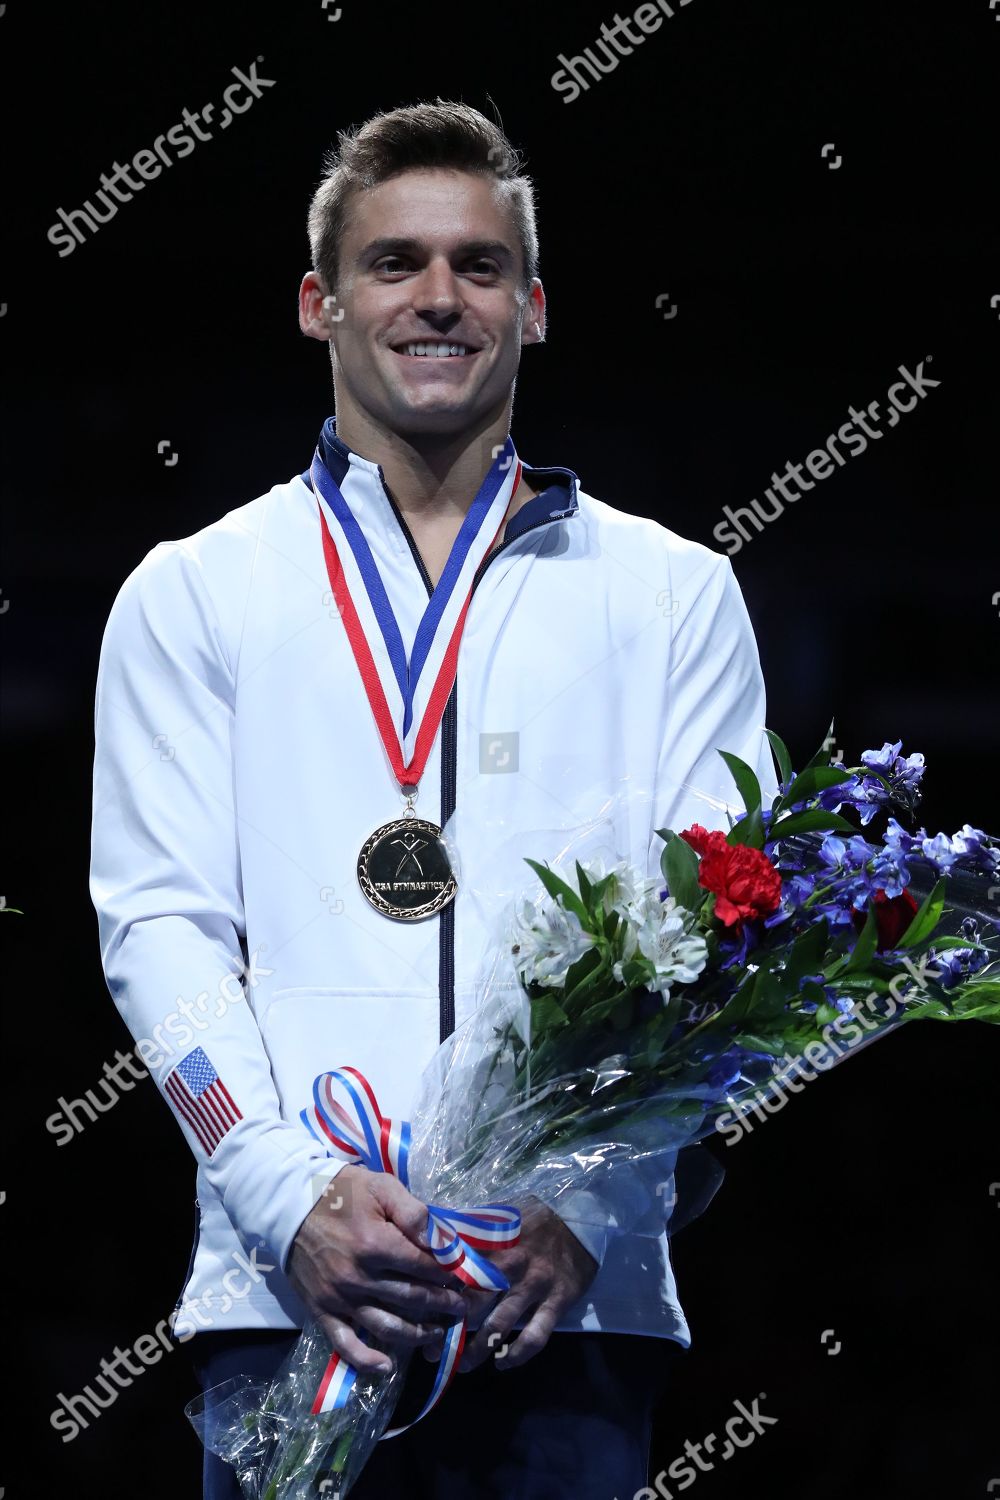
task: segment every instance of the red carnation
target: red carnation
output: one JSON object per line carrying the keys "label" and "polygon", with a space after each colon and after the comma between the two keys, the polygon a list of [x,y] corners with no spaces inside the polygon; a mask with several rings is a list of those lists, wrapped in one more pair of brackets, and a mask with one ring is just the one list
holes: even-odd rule
{"label": "red carnation", "polygon": [[781,879],[778,871],[761,851],[746,845],[730,845],[722,831],[709,832],[697,824],[679,835],[700,855],[699,884],[716,895],[715,914],[727,927],[765,916],[777,909],[781,898]]}
{"label": "red carnation", "polygon": [[[875,889],[874,897],[877,937],[877,950],[882,951],[895,949],[909,927],[918,908],[918,904],[909,891],[904,889],[899,896],[889,899],[884,889]],[[853,915],[856,928],[860,931],[864,927],[867,913],[855,911]]]}
{"label": "red carnation", "polygon": [[701,825],[695,823],[688,830],[682,831],[680,835],[695,851],[700,856],[704,855],[707,849],[713,846],[713,841],[720,841],[725,842],[725,835],[718,831],[710,833]]}

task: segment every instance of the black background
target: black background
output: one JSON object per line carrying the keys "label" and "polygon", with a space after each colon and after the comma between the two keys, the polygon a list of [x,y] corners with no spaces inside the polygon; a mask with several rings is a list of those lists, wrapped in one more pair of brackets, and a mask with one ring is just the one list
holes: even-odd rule
{"label": "black background", "polygon": [[[1000,8],[845,0],[834,6],[694,0],[571,105],[549,84],[559,55],[591,46],[610,7],[343,4],[336,23],[315,3],[29,7],[12,0],[0,21],[8,131],[10,257],[0,290],[10,383],[3,614],[7,746],[3,894],[26,914],[5,917],[7,1362],[14,1393],[0,1477],[8,1495],[195,1496],[200,1452],[179,1411],[193,1388],[183,1352],[162,1360],[68,1447],[47,1424],[58,1392],[78,1392],[116,1345],[129,1346],[170,1311],[190,1250],[194,1171],[180,1134],[148,1080],[61,1150],[43,1124],[61,1096],[81,1095],[128,1037],[105,990],[87,887],[93,694],[101,632],[120,582],[159,539],[183,537],[304,468],[332,402],[326,351],[297,331],[296,286],[309,261],[303,221],[324,150],[340,127],[437,93],[496,108],[536,181],[550,336],[524,356],[512,430],[525,460],[572,467],[588,492],[710,545],[723,505],[747,505],[791,459],[798,462],[920,360],[939,383],[904,420],[775,520],[733,559],[757,632],[773,725],[802,761],[821,741],[833,713],[848,760],[888,737],[928,756],[922,822],[950,831],[966,820],[999,832],[997,670],[1000,612],[995,461],[1000,274],[995,227]],[[673,1254],[695,1344],[659,1414],[652,1474],[756,1396],[779,1424],[698,1482],[698,1496],[983,1496],[999,1472],[997,1275],[1000,1228],[996,1034],[974,1024],[911,1028],[819,1082],[724,1157],[728,1181],[706,1215],[678,1237]],[[221,91],[255,59],[274,84],[251,109],[152,183],[66,259],[45,239],[58,209],[79,207],[109,171]]]}

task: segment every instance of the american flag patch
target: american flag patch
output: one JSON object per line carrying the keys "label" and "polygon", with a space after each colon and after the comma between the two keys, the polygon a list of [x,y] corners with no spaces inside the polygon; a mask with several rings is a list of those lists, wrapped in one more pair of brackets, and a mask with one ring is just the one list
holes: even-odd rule
{"label": "american flag patch", "polygon": [[167,1077],[164,1086],[165,1092],[181,1116],[190,1124],[206,1153],[211,1156],[220,1142],[242,1115],[204,1050],[199,1046],[179,1062]]}

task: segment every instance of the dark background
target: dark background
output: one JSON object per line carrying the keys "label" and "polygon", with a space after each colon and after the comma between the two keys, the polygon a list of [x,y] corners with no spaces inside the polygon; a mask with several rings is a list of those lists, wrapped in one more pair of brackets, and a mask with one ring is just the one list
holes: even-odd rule
{"label": "dark background", "polygon": [[[0,20],[5,99],[24,98],[7,119],[9,258],[0,291],[10,384],[3,612],[7,902],[26,914],[5,917],[7,1156],[5,1186],[8,1431],[0,1473],[7,1495],[195,1496],[200,1451],[179,1410],[193,1388],[183,1352],[163,1359],[69,1446],[47,1424],[57,1393],[81,1390],[116,1344],[128,1346],[170,1312],[189,1254],[195,1172],[179,1132],[148,1079],[61,1150],[43,1124],[59,1097],[83,1094],[128,1037],[105,990],[87,884],[93,693],[101,632],[120,582],[159,539],[183,537],[304,468],[332,402],[326,350],[298,333],[295,289],[309,261],[303,221],[324,150],[340,127],[437,93],[496,108],[536,181],[550,336],[523,358],[513,435],[527,462],[573,467],[588,492],[710,545],[723,505],[747,505],[791,459],[798,462],[920,360],[941,383],[899,424],[790,508],[733,558],[757,630],[773,725],[802,762],[835,716],[848,761],[888,737],[928,756],[922,822],[951,831],[965,820],[1000,832],[995,439],[1000,277],[996,209],[998,8],[845,0],[834,6],[694,0],[571,105],[549,85],[558,57],[592,45],[611,6],[344,5],[336,24],[311,3],[29,7],[12,0]],[[997,1412],[999,1189],[996,1033],[973,1024],[913,1027],[823,1079],[724,1157],[729,1177],[710,1210],[675,1242],[678,1282],[695,1341],[659,1418],[651,1474],[724,1423],[738,1398],[780,1419],[751,1447],[699,1479],[698,1495],[982,1497],[1000,1470]],[[277,80],[244,116],[164,173],[64,260],[45,237],[59,207],[78,208],[109,172],[262,57],[260,75]]]}

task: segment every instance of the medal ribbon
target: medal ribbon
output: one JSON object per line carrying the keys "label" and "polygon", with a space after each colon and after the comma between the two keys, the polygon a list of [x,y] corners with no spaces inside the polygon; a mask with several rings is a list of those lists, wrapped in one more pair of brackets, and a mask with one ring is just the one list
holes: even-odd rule
{"label": "medal ribbon", "polygon": [[[370,1170],[392,1174],[408,1189],[409,1122],[395,1122],[383,1116],[367,1078],[351,1066],[319,1075],[313,1085],[313,1104],[299,1113],[302,1122],[331,1155],[362,1164]],[[508,1204],[484,1204],[463,1211],[428,1204],[428,1226],[431,1251],[440,1266],[470,1286],[503,1292],[510,1287],[506,1278],[481,1252],[515,1245],[520,1235],[520,1211]],[[414,1421],[384,1433],[383,1438],[395,1436],[422,1419],[438,1403],[454,1375],[464,1347],[466,1321],[446,1327],[443,1347],[431,1392]],[[358,1373],[339,1353],[331,1355],[310,1409],[314,1415],[345,1406]]]}
{"label": "medal ribbon", "polygon": [[[365,534],[317,449],[310,472],[320,517],[325,561],[331,586],[385,750],[400,786],[415,788],[423,772],[457,673],[458,651],[477,570],[498,539],[523,471],[509,435],[464,519],[444,569],[419,623],[409,664],[399,626]],[[413,704],[426,667],[432,682],[423,714],[417,721]],[[388,671],[381,672],[368,640],[375,627],[380,634],[388,657]],[[402,734],[396,731],[401,709]]]}

